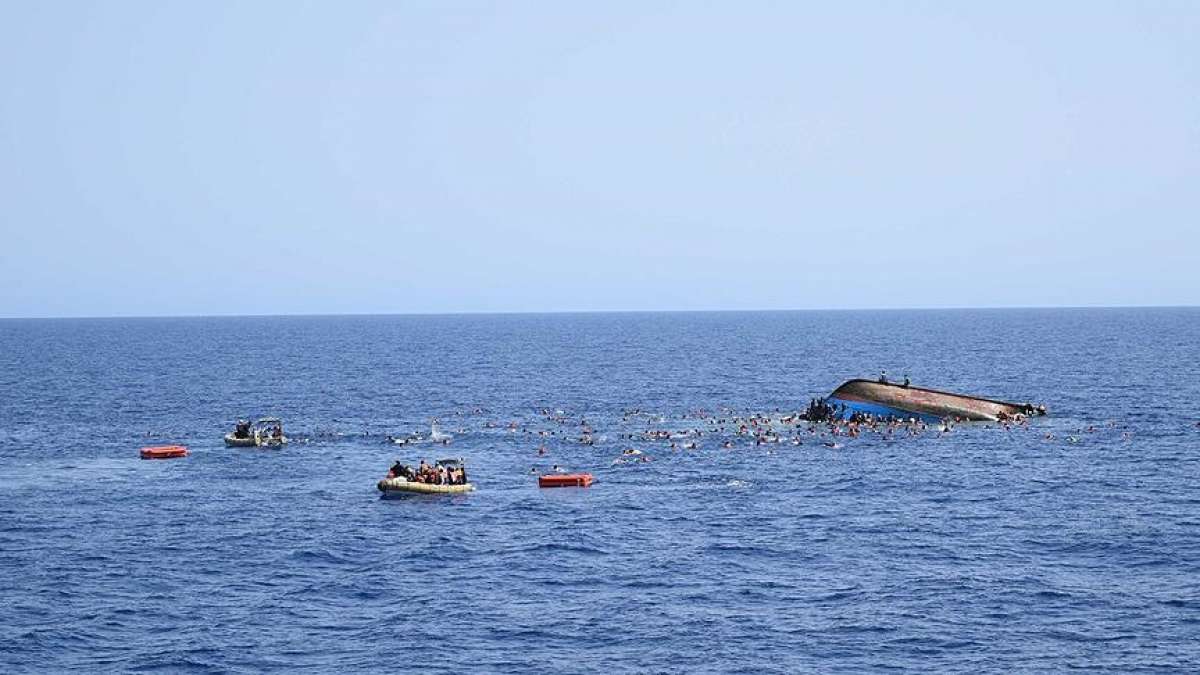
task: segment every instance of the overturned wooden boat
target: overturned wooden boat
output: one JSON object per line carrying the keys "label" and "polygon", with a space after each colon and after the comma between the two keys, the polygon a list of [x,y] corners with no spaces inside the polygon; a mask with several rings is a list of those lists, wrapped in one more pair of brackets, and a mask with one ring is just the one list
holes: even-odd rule
{"label": "overturned wooden boat", "polygon": [[840,386],[824,401],[838,411],[835,416],[848,417],[857,412],[877,416],[903,418],[917,417],[929,421],[937,421],[945,419],[971,421],[992,421],[1045,414],[1045,408],[1028,403],[1016,403],[965,395],[902,384],[853,378]]}
{"label": "overturned wooden boat", "polygon": [[377,484],[377,489],[382,493],[381,498],[394,498],[414,494],[462,494],[471,492],[476,489],[472,483],[458,484],[433,484],[410,481],[402,477],[394,477],[380,480]]}

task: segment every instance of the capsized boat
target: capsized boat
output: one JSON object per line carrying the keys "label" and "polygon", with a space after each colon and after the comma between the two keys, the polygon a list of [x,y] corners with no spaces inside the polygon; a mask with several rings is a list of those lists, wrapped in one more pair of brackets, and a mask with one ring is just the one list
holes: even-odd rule
{"label": "capsized boat", "polygon": [[[377,483],[377,488],[381,493],[381,498],[387,499],[401,497],[414,494],[462,494],[471,492],[475,490],[474,484],[468,482],[453,484],[442,484],[422,482],[409,477],[413,476],[395,475],[395,469],[388,476]],[[433,466],[438,467],[444,467],[449,471],[461,470],[466,478],[464,461],[460,458],[446,458],[437,460]]]}
{"label": "capsized boat", "polygon": [[896,383],[863,379],[852,379],[842,384],[824,400],[834,410],[833,416],[847,418],[857,412],[877,416],[904,418],[916,417],[929,421],[939,421],[945,419],[959,419],[967,421],[995,421],[1023,416],[1044,415],[1046,408],[1028,403],[1015,403],[942,391]]}

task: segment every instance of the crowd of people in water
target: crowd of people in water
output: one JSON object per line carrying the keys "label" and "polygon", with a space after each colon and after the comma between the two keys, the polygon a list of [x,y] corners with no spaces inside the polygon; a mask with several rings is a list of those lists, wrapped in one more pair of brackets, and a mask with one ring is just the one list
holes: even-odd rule
{"label": "crowd of people in water", "polygon": [[387,474],[387,478],[402,478],[410,482],[437,485],[464,485],[468,483],[465,466],[460,464],[450,465],[440,462],[430,465],[423,458],[416,468],[396,461]]}
{"label": "crowd of people in water", "polygon": [[[554,473],[566,470],[547,461],[574,446],[611,448],[613,465],[650,463],[652,454],[755,447],[772,454],[777,446],[811,446],[838,449],[860,437],[869,436],[885,442],[931,435],[938,436],[952,433],[965,418],[913,414],[905,416],[882,415],[850,408],[844,402],[823,398],[812,398],[805,409],[795,411],[743,412],[724,407],[715,412],[699,409],[672,415],[636,408],[622,409],[619,414],[575,414],[559,408],[542,408],[514,419],[499,419],[490,411],[480,408],[443,415],[455,434],[502,434],[527,440],[533,455],[548,462],[530,467],[530,473]],[[466,483],[465,470],[459,468],[422,463],[415,468],[396,462],[387,476],[418,482],[448,485]],[[1028,427],[1032,418],[1046,413],[1044,407],[1027,405],[1015,412],[999,414],[996,419],[971,425],[976,428],[1011,431]],[[396,435],[383,438],[387,443],[398,443]],[[907,377],[895,386],[910,387]],[[878,381],[890,384],[884,372]],[[1077,442],[1074,435],[1067,440]]]}
{"label": "crowd of people in water", "polygon": [[[782,446],[804,446],[839,450],[862,436],[888,442],[954,433],[967,419],[911,415],[906,417],[879,415],[852,409],[824,398],[813,398],[804,409],[794,411],[746,412],[724,407],[714,411],[696,409],[672,415],[633,407],[612,413],[571,414],[560,408],[547,408],[505,419],[482,409],[446,414],[452,433],[465,436],[502,434],[523,445],[544,464],[533,464],[529,473],[560,473],[567,470],[561,463],[571,450],[595,447],[608,454],[611,465],[643,465],[666,454],[759,448],[772,455]],[[386,477],[434,485],[468,485],[465,467],[456,462],[430,464],[423,460],[415,467],[396,460]],[[971,429],[1013,431],[1036,428],[1032,419],[1044,414],[1044,408],[1030,405],[992,420],[973,423]],[[1043,428],[1037,434],[1046,441],[1083,442],[1087,435],[1111,429],[1126,441],[1133,435],[1113,421],[1102,425],[1086,425],[1074,433]],[[393,444],[397,436],[375,436]],[[338,438],[354,435],[338,433]]]}
{"label": "crowd of people in water", "polygon": [[[571,413],[559,408],[543,408],[507,419],[481,408],[448,413],[449,428],[455,435],[502,434],[525,440],[536,458],[557,461],[568,448],[595,446],[608,453],[612,465],[647,464],[662,453],[762,448],[770,455],[780,446],[805,446],[838,449],[860,437],[869,436],[885,442],[925,436],[941,436],[954,431],[963,418],[896,417],[849,410],[842,404],[814,397],[804,409],[795,411],[747,412],[724,407],[714,411],[698,409],[672,414],[632,407],[606,414],[593,410],[588,414]],[[460,465],[431,465],[423,460],[415,467],[396,461],[386,476],[420,483],[439,485],[467,484],[466,469]],[[376,438],[393,445],[402,437],[439,445],[449,442],[452,436],[435,427],[429,436],[413,433],[406,437],[363,430],[359,432],[315,430],[301,441],[318,442],[322,439]],[[995,420],[973,423],[972,428],[1011,431],[1030,428],[1032,419],[1045,414],[1043,406],[1025,405],[1019,412],[998,414]],[[1043,440],[1076,443],[1107,428],[1117,430],[1122,440],[1129,440],[1133,434],[1112,421],[1100,426],[1091,424],[1074,431],[1064,431],[1060,425],[1037,432]],[[234,436],[243,438],[254,433],[254,425],[239,419]],[[277,423],[267,434],[282,435],[282,425]],[[147,437],[169,434],[147,431]],[[536,464],[530,472],[543,470]]]}
{"label": "crowd of people in water", "polygon": [[[573,416],[560,409],[539,410],[540,421],[530,419],[501,422],[490,420],[483,423],[481,431],[519,435],[530,438],[535,457],[549,459],[554,448],[562,449],[572,446],[616,446],[612,464],[641,464],[653,461],[649,453],[655,450],[677,452],[717,448],[729,450],[747,446],[764,447],[770,454],[777,445],[810,445],[838,449],[851,439],[870,434],[882,440],[949,434],[965,419],[958,418],[938,419],[918,416],[896,417],[849,410],[842,404],[835,405],[825,399],[812,399],[806,409],[798,412],[742,413],[723,408],[718,414],[697,410],[674,417],[637,409],[624,410],[611,433],[604,434],[591,416]],[[1010,430],[1025,427],[1035,410],[1031,407],[1026,414],[1003,415],[998,421],[981,423],[982,427]],[[535,464],[529,472],[538,473],[544,469]],[[458,433],[470,433],[464,426]]]}
{"label": "crowd of people in water", "polygon": [[[600,426],[590,417],[568,415],[561,410],[541,410],[541,424],[530,419],[507,422],[486,421],[479,431],[517,435],[530,439],[531,452],[538,458],[548,460],[571,446],[612,447],[616,455],[611,464],[642,464],[652,461],[651,453],[761,447],[772,453],[774,447],[811,445],[837,449],[854,439],[871,436],[883,441],[951,434],[967,420],[955,417],[937,419],[919,416],[899,417],[849,410],[842,405],[834,405],[824,399],[812,399],[807,408],[799,412],[741,413],[726,408],[716,413],[697,410],[674,417],[637,409],[623,410],[612,433],[599,433]],[[974,423],[974,428],[1010,431],[1028,428],[1041,409],[1031,406],[1018,413],[999,415],[996,421]],[[1065,438],[1069,442],[1078,442],[1084,434],[1099,431],[1093,425]],[[418,468],[415,472],[429,480],[437,467]],[[407,477],[414,471],[397,463],[392,472]],[[535,464],[529,471],[536,474],[543,469]],[[471,433],[466,426],[457,429],[458,433]],[[1046,441],[1056,437],[1047,431]],[[549,466],[549,472],[560,470]]]}
{"label": "crowd of people in water", "polygon": [[831,404],[824,398],[813,398],[804,412],[800,414],[801,418],[807,421],[818,422],[830,420],[836,417],[845,417],[845,408],[844,404],[835,405]]}

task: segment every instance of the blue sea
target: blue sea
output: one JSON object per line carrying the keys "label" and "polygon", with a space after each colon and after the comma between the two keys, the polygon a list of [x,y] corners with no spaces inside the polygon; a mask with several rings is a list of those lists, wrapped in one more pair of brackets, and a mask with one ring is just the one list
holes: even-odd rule
{"label": "blue sea", "polygon": [[[121,671],[210,672],[749,672],[976,671],[1200,671],[1200,310],[1196,309],[1017,310],[0,320],[0,672]],[[762,444],[717,428],[717,420],[793,414],[851,377],[874,377],[882,369],[920,385],[1048,406],[1050,414],[1022,428],[963,423],[947,433],[837,438],[797,431],[799,443]],[[462,496],[381,500],[375,486],[392,462],[463,456],[478,491]],[[281,450],[225,448],[221,438],[238,417],[281,416],[292,442]],[[539,490],[531,470],[557,465],[597,476],[590,489]],[[428,432],[434,419],[455,438],[449,446],[391,444],[386,437]],[[139,447],[187,444],[189,458],[140,461]],[[664,429],[696,443],[689,451],[639,435]],[[577,442],[586,421],[596,443]],[[621,462],[631,448],[650,461]]]}

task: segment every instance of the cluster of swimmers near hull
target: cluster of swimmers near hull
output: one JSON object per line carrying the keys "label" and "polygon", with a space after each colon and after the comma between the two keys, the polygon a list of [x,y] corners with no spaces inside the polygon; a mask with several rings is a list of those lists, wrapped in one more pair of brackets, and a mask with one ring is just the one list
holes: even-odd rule
{"label": "cluster of swimmers near hull", "polygon": [[[797,416],[801,419],[813,422],[844,421],[856,424],[886,423],[891,424],[917,424],[918,417],[903,417],[892,415],[876,415],[866,412],[849,410],[844,404],[832,404],[823,398],[813,398],[810,402],[806,411]],[[1046,411],[1044,406],[1035,406],[1031,404],[1025,404],[1020,412],[1011,413],[1001,410],[996,415],[997,422],[1023,423],[1032,416],[1045,415]],[[965,421],[961,418],[951,417],[942,420],[942,424]]]}

